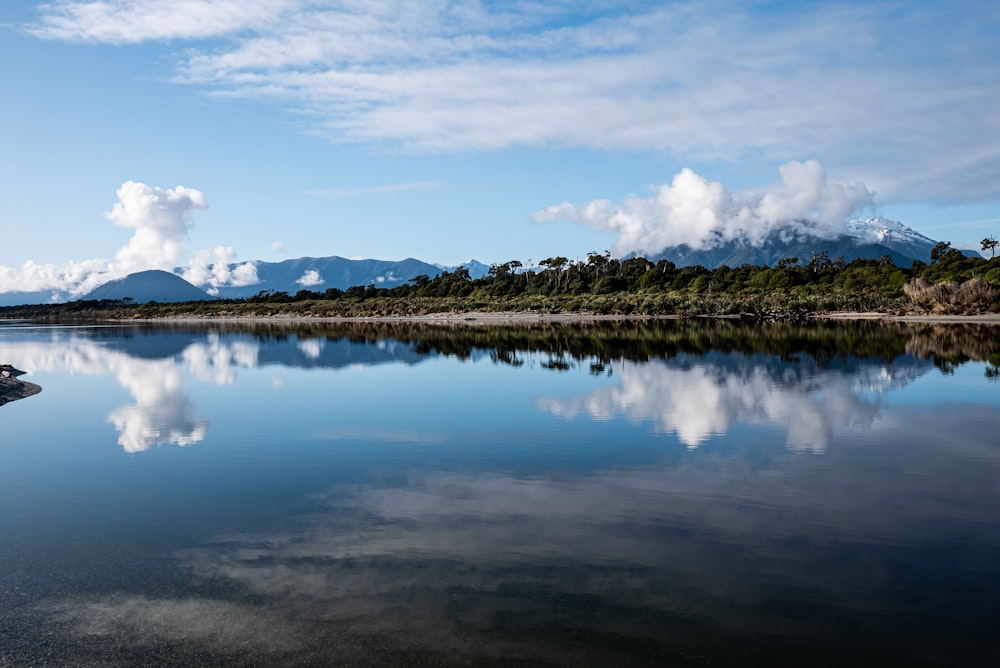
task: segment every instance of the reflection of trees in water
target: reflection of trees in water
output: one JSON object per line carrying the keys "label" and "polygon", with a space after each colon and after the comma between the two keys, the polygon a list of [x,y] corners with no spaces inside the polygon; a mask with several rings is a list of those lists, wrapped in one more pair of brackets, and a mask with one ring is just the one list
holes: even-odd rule
{"label": "reflection of trees in water", "polygon": [[[972,324],[918,324],[876,321],[829,321],[752,323],[726,319],[697,319],[689,320],[653,320],[492,326],[387,322],[286,324],[262,322],[246,323],[231,322],[212,324],[210,329],[221,334],[234,333],[248,334],[265,343],[308,340],[343,341],[370,345],[387,340],[398,341],[419,354],[436,353],[469,360],[478,351],[485,351],[495,362],[519,366],[528,352],[551,356],[549,368],[560,370],[569,366],[606,364],[613,360],[645,361],[653,359],[670,359],[682,353],[705,354],[712,352],[774,355],[783,358],[805,355],[823,366],[848,358],[874,358],[890,361],[904,354],[935,360],[942,369],[969,361],[986,361],[1000,367],[1000,326]],[[204,327],[170,326],[170,330],[204,334]]]}
{"label": "reflection of trees in water", "polygon": [[957,364],[972,361],[986,361],[994,368],[1000,365],[1000,326],[970,324],[960,325],[936,324],[912,325],[913,333],[907,345],[907,352],[921,358],[933,358]]}
{"label": "reflection of trees in water", "polygon": [[[236,368],[257,367],[261,348],[267,345],[272,364],[327,366],[419,359],[421,355],[434,354],[466,359],[487,356],[500,365],[521,366],[531,355],[541,359],[540,366],[557,372],[580,367],[596,375],[610,372],[613,363],[676,360],[680,356],[760,355],[754,365],[776,377],[809,362],[811,366],[849,371],[861,360],[876,360],[887,365],[903,355],[930,360],[945,373],[968,361],[987,362],[986,378],[1000,379],[1000,326],[964,324],[916,324],[870,321],[835,321],[751,323],[732,320],[698,319],[600,322],[569,324],[540,323],[526,326],[439,325],[391,322],[282,324],[276,323],[214,323],[206,325],[165,325],[78,330],[61,345],[37,343],[39,356],[33,368],[63,367],[102,374],[109,370],[126,379],[140,366],[144,371],[142,383],[121,382],[136,396],[154,394],[111,416],[132,450],[144,449],[155,442],[192,443],[203,438],[205,422],[192,418],[186,388],[161,376],[168,371],[156,367],[155,360],[184,359],[196,378],[219,383],[232,382]],[[370,359],[358,356],[352,349],[354,343],[377,349],[389,342],[394,344]],[[330,350],[330,342],[339,342],[344,351]]]}

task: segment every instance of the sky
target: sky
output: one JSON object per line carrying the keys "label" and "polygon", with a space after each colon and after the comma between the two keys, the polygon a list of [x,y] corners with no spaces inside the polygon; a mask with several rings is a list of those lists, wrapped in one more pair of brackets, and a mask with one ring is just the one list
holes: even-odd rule
{"label": "sky", "polygon": [[312,256],[421,260],[451,265],[473,258],[488,263],[613,251],[651,253],[670,243],[709,244],[720,238],[754,239],[791,220],[807,220],[832,235],[849,219],[882,214],[937,240],[978,249],[980,239],[1000,234],[1000,8],[997,2],[790,2],[533,0],[400,2],[393,0],[6,0],[0,8],[0,152],[3,170],[0,182],[0,292],[62,289],[69,297],[134,270],[181,267],[203,285],[252,280],[252,272],[228,264]]}

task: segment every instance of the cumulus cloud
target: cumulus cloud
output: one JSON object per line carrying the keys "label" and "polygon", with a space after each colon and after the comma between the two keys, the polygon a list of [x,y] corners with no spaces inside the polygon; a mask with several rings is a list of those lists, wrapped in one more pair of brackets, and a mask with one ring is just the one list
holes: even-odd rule
{"label": "cumulus cloud", "polygon": [[[51,264],[39,265],[30,260],[18,268],[0,266],[0,293],[51,291],[53,300],[78,298],[104,283],[135,272],[156,269],[171,271],[183,262],[189,251],[189,239],[194,214],[208,207],[205,195],[198,190],[182,186],[166,189],[128,180],[115,191],[118,200],[105,217],[115,225],[134,230],[133,236],[116,253],[113,260],[93,259],[59,265]],[[190,266],[182,272],[183,277],[193,284],[206,287],[214,294],[223,285],[250,285],[258,282],[255,266],[250,262],[237,266],[230,266],[237,254],[232,247],[220,246],[214,249],[195,251],[190,259]]]}
{"label": "cumulus cloud", "polygon": [[214,295],[218,294],[219,287],[226,286],[239,286],[252,285],[259,282],[255,263],[249,262],[238,265],[233,264],[236,257],[236,252],[231,246],[218,246],[210,250],[206,249],[195,251],[189,262],[189,266],[182,270],[181,274],[184,279],[197,286],[208,286],[208,293]]}
{"label": "cumulus cloud", "polygon": [[29,260],[19,268],[0,266],[0,292],[24,292],[51,291],[57,299],[65,295],[78,296],[111,278],[102,278],[108,271],[108,261],[101,259],[73,261],[62,265],[46,264],[41,265]]}
{"label": "cumulus cloud", "polygon": [[178,51],[174,81],[296,109],[313,119],[313,129],[339,141],[390,142],[425,151],[567,146],[630,151],[666,151],[685,160],[738,160],[759,155],[769,164],[792,156],[815,155],[844,173],[858,174],[885,195],[966,200],[1000,195],[1000,148],[982,138],[1000,135],[1000,70],[993,65],[999,56],[1000,7],[978,2],[974,11],[955,11],[945,3],[819,3],[779,16],[746,3],[726,3],[725,12],[712,3],[484,3],[468,0],[446,3],[332,3],[301,0],[119,0],[115,2],[65,0],[44,5],[29,32],[43,39],[117,44],[172,39],[218,39]]}
{"label": "cumulus cloud", "polygon": [[296,283],[304,288],[322,285],[325,281],[318,270],[313,269],[305,272],[303,274],[296,282]]}
{"label": "cumulus cloud", "polygon": [[804,162],[788,162],[780,167],[780,183],[768,190],[731,192],[719,182],[711,182],[686,167],[670,183],[649,186],[653,195],[645,199],[631,194],[618,205],[606,200],[593,200],[582,205],[564,202],[534,213],[534,220],[541,222],[563,219],[579,222],[595,229],[618,233],[615,251],[620,254],[632,252],[654,254],[668,247],[684,244],[696,249],[710,248],[725,242],[740,241],[758,245],[773,231],[793,224],[800,233],[829,239],[842,232],[848,217],[874,205],[874,195],[863,183],[843,184],[830,181],[821,163],[811,160]]}
{"label": "cumulus cloud", "polygon": [[181,261],[191,226],[194,212],[206,209],[208,205],[204,195],[199,191],[181,186],[171,189],[164,189],[128,180],[115,192],[119,200],[106,215],[109,220],[117,225],[135,230],[135,234],[124,247],[116,253],[113,272],[122,275],[149,269],[160,269],[169,271]]}
{"label": "cumulus cloud", "polygon": [[285,250],[285,244],[280,241],[272,241],[269,245],[269,249],[274,252],[280,252]]}

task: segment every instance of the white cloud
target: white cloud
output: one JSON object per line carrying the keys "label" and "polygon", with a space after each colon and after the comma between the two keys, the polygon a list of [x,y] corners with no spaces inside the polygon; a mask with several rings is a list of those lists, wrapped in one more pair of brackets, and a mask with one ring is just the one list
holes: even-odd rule
{"label": "white cloud", "polygon": [[575,146],[632,151],[666,151],[685,161],[752,158],[772,163],[794,156],[817,156],[841,173],[856,174],[886,196],[967,200],[1000,195],[1000,147],[983,139],[1000,135],[1000,69],[996,68],[1000,7],[980,2],[965,10],[935,3],[823,3],[780,14],[739,3],[623,3],[521,2],[489,6],[470,0],[450,3],[265,1],[123,0],[113,2],[63,1],[44,6],[31,33],[46,39],[114,43],[219,37],[209,45],[182,51],[175,80],[224,94],[274,102],[312,115],[316,128],[339,141],[394,142],[423,151]]}
{"label": "white cloud", "polygon": [[325,281],[318,270],[313,269],[305,272],[296,282],[296,283],[304,288],[313,287],[322,285]]}
{"label": "white cloud", "polygon": [[259,282],[255,263],[248,262],[235,266],[231,266],[237,256],[235,250],[229,246],[219,246],[210,250],[198,250],[192,256],[187,267],[180,273],[184,279],[197,286],[208,286],[209,294],[218,294],[218,288],[225,286],[239,286],[252,285]]}
{"label": "white cloud", "polygon": [[279,17],[283,12],[296,9],[305,3],[298,0],[163,0],[147,1],[97,0],[77,1],[58,0],[42,6],[43,13],[41,22],[29,28],[30,32],[42,38],[82,42],[107,43],[136,43],[150,40],[197,39],[218,36],[263,26]]}
{"label": "white cloud", "polygon": [[100,278],[108,269],[108,260],[94,259],[60,265],[48,264],[40,265],[30,260],[18,268],[0,266],[0,293],[16,291],[30,292],[51,290],[56,292],[63,291],[76,294],[81,294],[109,279]]}
{"label": "white cloud", "polygon": [[182,259],[186,246],[194,212],[206,209],[208,205],[204,195],[199,191],[181,186],[171,189],[164,189],[128,180],[116,192],[119,201],[106,215],[109,220],[119,226],[135,229],[135,234],[124,247],[116,253],[113,270],[118,276],[149,269],[172,270]]}
{"label": "white cloud", "polygon": [[657,253],[668,247],[684,244],[696,249],[709,248],[721,243],[737,240],[758,244],[772,231],[792,223],[812,235],[827,238],[841,233],[848,218],[859,211],[874,205],[873,193],[862,183],[847,185],[831,182],[822,166],[815,161],[785,163],[780,169],[781,183],[769,190],[730,192],[719,182],[710,182],[687,167],[676,175],[671,183],[649,186],[654,195],[646,199],[631,195],[617,206],[606,200],[594,200],[580,206],[565,202],[534,213],[534,219],[540,222],[562,219],[581,222],[595,229],[619,233],[615,247],[617,253]]}
{"label": "white cloud", "polygon": [[285,250],[285,244],[280,241],[272,241],[269,246],[269,249],[274,252],[281,252]]}
{"label": "white cloud", "polygon": [[[204,194],[197,190],[181,186],[165,189],[127,180],[116,192],[118,201],[105,216],[114,224],[135,230],[133,236],[116,252],[114,260],[93,259],[59,265],[51,264],[39,265],[30,260],[18,268],[0,266],[0,293],[13,292],[53,291],[55,298],[79,298],[105,282],[126,276],[131,273],[153,269],[172,271],[183,262],[189,251],[189,236],[195,213],[209,207]],[[233,247],[219,246],[210,250],[196,250],[190,258],[190,267],[182,271],[183,277],[193,284],[206,287],[214,294],[223,285],[251,285],[258,282],[255,265],[249,262],[235,267],[228,266],[237,257]]]}

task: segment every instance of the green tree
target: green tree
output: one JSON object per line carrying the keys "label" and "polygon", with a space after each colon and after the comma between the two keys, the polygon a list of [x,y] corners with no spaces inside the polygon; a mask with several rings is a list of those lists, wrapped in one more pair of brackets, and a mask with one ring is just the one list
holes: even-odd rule
{"label": "green tree", "polygon": [[939,262],[951,249],[950,242],[940,241],[930,250],[930,259],[932,264]]}
{"label": "green tree", "polygon": [[983,251],[990,250],[991,252],[991,258],[995,257],[995,250],[1000,243],[995,237],[991,236],[990,237],[984,238],[981,243],[981,247]]}

